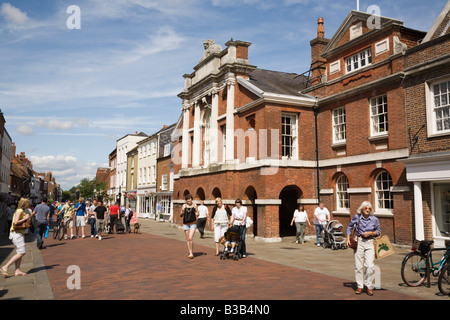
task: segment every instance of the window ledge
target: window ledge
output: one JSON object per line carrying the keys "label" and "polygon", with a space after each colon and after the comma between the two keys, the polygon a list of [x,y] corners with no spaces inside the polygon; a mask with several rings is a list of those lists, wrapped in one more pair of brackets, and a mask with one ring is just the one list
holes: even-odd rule
{"label": "window ledge", "polygon": [[383,140],[388,138],[388,132],[386,132],[384,133],[370,136],[368,139],[368,140],[372,142],[373,141]]}
{"label": "window ledge", "polygon": [[332,143],[331,146],[333,148],[337,148],[346,147],[346,140],[338,142],[336,142]]}

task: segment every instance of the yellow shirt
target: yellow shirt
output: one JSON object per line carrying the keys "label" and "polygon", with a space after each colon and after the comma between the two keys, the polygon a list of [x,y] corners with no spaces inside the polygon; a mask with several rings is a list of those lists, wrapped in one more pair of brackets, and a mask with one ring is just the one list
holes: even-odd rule
{"label": "yellow shirt", "polygon": [[25,217],[28,213],[31,217],[31,213],[29,209],[25,209],[27,210],[25,211],[21,209],[17,209],[14,214],[13,221],[12,226],[11,224],[10,232],[13,232],[25,234],[26,230],[26,229],[19,230],[15,231],[14,228],[14,221],[16,221],[16,215],[18,214],[20,215],[17,221],[19,221],[25,218]]}

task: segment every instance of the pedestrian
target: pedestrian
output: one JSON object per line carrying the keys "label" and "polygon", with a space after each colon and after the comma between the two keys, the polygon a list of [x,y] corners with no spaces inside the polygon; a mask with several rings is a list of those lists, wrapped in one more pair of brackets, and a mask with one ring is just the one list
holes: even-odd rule
{"label": "pedestrian", "polygon": [[[157,220],[158,218],[158,222],[161,218],[162,216],[162,203],[160,200],[157,204],[157,212],[155,216],[155,220]],[[157,219],[156,218],[157,216]]]}
{"label": "pedestrian", "polygon": [[[110,224],[110,228],[109,233],[114,233],[114,228],[116,225],[117,220],[121,218],[119,217],[120,211],[120,207],[114,202],[112,202],[110,207],[109,208],[109,212]],[[117,231],[117,226],[116,228],[116,233]]]}
{"label": "pedestrian", "polygon": [[67,239],[69,230],[70,229],[71,236],[70,239],[74,238],[73,226],[74,228],[73,217],[74,219],[75,210],[74,205],[73,205],[71,200],[69,199],[61,210],[64,213],[63,220],[64,225],[68,227],[65,230],[65,236],[64,234],[65,239]]}
{"label": "pedestrian", "polygon": [[314,212],[315,222],[316,234],[317,246],[320,247],[321,245],[321,234],[324,230],[325,226],[330,219],[330,213],[326,207],[325,207],[323,202],[320,202],[318,207],[316,208]]}
{"label": "pedestrian", "polygon": [[232,210],[231,224],[239,227],[240,233],[240,238],[241,244],[240,249],[242,257],[244,258],[247,256],[245,239],[246,235],[246,228],[247,208],[244,206],[242,206],[242,200],[238,198],[235,202],[235,206]]}
{"label": "pedestrian", "polygon": [[50,208],[47,204],[47,199],[43,198],[41,203],[34,208],[33,213],[35,217],[34,222],[33,220],[34,232],[37,240],[36,244],[39,249],[42,249],[43,243],[43,236],[45,232],[49,222],[50,212]]}
{"label": "pedestrian", "polygon": [[78,238],[79,230],[81,229],[82,238],[85,238],[85,234],[86,216],[86,205],[85,201],[83,197],[80,197],[78,203],[74,205],[76,212],[76,219],[75,223],[76,231],[76,238]]}
{"label": "pedestrian", "polygon": [[131,228],[130,223],[133,213],[130,207],[130,204],[127,204],[125,211],[125,217],[126,233],[131,233]]}
{"label": "pedestrian", "polygon": [[193,239],[195,231],[197,227],[198,209],[195,203],[193,203],[193,199],[192,195],[188,194],[185,198],[186,202],[182,207],[180,217],[183,217],[183,229],[185,233],[188,249],[189,253],[188,258],[192,259],[194,258],[193,251],[194,246]]}
{"label": "pedestrian", "polygon": [[7,213],[7,232],[8,236],[9,236],[15,211],[15,206],[13,205],[9,205],[11,206],[8,206],[6,211]]}
{"label": "pedestrian", "polygon": [[207,222],[207,221],[209,218],[209,213],[208,208],[204,205],[204,201],[202,200],[201,199],[200,204],[198,207],[198,212],[199,212],[197,224],[198,231],[200,232],[200,238],[204,239],[204,233]]}
{"label": "pedestrian", "polygon": [[26,229],[19,230],[15,230],[14,227],[16,225],[20,225],[32,218],[33,214],[29,208],[30,203],[29,199],[25,198],[21,198],[18,205],[17,210],[15,211],[10,230],[9,238],[13,243],[16,248],[16,254],[1,268],[1,272],[4,277],[9,277],[8,268],[13,264],[15,264],[15,276],[24,276],[27,274],[20,270],[21,263],[22,259],[26,252],[25,237],[24,237]]}
{"label": "pedestrian", "polygon": [[295,222],[296,230],[296,243],[299,244],[303,244],[304,242],[305,231],[306,227],[306,223],[308,223],[308,226],[311,227],[311,224],[308,218],[307,213],[304,209],[304,206],[300,204],[296,210],[294,212],[293,218],[290,225],[293,226],[294,221]]}
{"label": "pedestrian", "polygon": [[98,239],[101,240],[102,240],[102,234],[105,227],[105,216],[108,210],[107,209],[103,204],[102,200],[98,201],[98,205],[94,210],[95,217],[97,225]]}
{"label": "pedestrian", "polygon": [[381,234],[380,224],[378,218],[373,215],[373,207],[369,201],[364,201],[358,209],[357,214],[354,215],[347,228],[347,246],[350,246],[350,236],[354,226],[356,224],[358,240],[357,248],[354,253],[355,276],[357,285],[356,294],[362,294],[365,285],[367,290],[366,293],[371,296],[373,295],[373,287],[372,283],[374,271],[375,250],[373,243],[373,238]]}
{"label": "pedestrian", "polygon": [[221,198],[217,197],[215,200],[216,205],[213,209],[211,218],[213,222],[214,237],[216,250],[216,256],[220,255],[219,254],[219,250],[220,240],[224,235],[230,223],[229,219],[232,214],[228,206],[224,205]]}
{"label": "pedestrian", "polygon": [[91,235],[91,239],[92,237],[96,237],[98,236],[97,233],[96,224],[95,211],[94,213],[96,206],[97,208],[97,201],[98,200],[94,199],[92,204],[88,209],[88,220],[91,227],[90,229]]}

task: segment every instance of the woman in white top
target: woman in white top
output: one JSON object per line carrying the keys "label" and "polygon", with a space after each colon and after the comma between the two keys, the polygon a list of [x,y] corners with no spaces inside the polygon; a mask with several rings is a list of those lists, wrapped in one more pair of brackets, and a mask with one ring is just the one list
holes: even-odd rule
{"label": "woman in white top", "polygon": [[247,208],[243,206],[242,207],[242,203],[241,199],[237,199],[235,202],[235,206],[232,211],[231,223],[234,225],[238,226],[240,230],[241,250],[242,257],[246,257],[247,256],[245,240],[246,232],[246,228]]}
{"label": "woman in white top", "polygon": [[229,208],[222,203],[222,199],[218,197],[215,201],[217,205],[213,209],[211,218],[213,222],[214,235],[216,250],[216,256],[220,255],[219,254],[219,244],[220,238],[224,236],[224,234],[228,228],[229,224],[229,217],[231,216],[231,212]]}
{"label": "woman in white top", "polygon": [[311,225],[306,212],[303,205],[299,205],[297,210],[296,208],[293,218],[290,225],[293,226],[294,221],[295,222],[296,230],[296,243],[299,244],[303,244],[304,242],[304,238],[306,226],[307,221],[309,228]]}

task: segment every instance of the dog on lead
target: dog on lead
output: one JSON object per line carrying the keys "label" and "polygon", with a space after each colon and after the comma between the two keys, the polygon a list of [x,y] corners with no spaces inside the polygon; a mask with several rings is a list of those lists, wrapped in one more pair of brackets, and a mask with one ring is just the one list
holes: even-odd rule
{"label": "dog on lead", "polygon": [[134,227],[133,229],[133,233],[136,234],[140,234],[140,224],[138,223],[136,223],[132,226]]}

